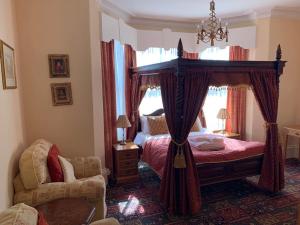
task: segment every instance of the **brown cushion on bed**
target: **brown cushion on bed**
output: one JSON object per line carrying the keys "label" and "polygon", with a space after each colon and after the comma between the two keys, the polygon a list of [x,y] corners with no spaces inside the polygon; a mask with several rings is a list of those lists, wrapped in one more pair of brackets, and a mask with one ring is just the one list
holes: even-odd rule
{"label": "brown cushion on bed", "polygon": [[197,118],[192,128],[191,127],[191,132],[199,132],[201,129],[201,122],[198,116]]}
{"label": "brown cushion on bed", "polygon": [[147,118],[149,129],[150,136],[151,135],[165,134],[169,132],[168,129],[166,121],[165,116],[151,116],[147,117]]}

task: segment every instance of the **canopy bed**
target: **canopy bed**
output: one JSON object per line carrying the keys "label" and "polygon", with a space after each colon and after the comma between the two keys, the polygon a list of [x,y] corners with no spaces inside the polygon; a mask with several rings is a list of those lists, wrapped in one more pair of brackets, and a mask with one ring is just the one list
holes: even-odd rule
{"label": "canopy bed", "polygon": [[[179,39],[178,50],[178,58],[171,61],[131,69],[131,77],[134,88],[132,91],[131,102],[135,104],[136,110],[143,90],[147,87],[160,86],[165,115],[170,136],[163,144],[165,153],[163,172],[161,172],[161,179],[160,198],[170,214],[193,214],[199,212],[201,205],[200,186],[253,175],[260,174],[259,184],[261,188],[273,192],[279,192],[284,187],[284,172],[282,154],[278,141],[278,134],[277,117],[279,90],[279,78],[282,73],[286,62],[281,60],[281,50],[279,45],[276,56],[276,61],[216,61],[184,59],[182,43]],[[188,136],[202,106],[209,86],[223,86],[225,85],[231,86],[244,85],[251,86],[266,123],[266,143],[247,157],[240,157],[229,160],[215,162],[205,161],[195,164],[201,156],[195,156],[190,145],[191,140]],[[163,146],[158,142],[158,148]],[[239,143],[234,141],[233,145]]]}

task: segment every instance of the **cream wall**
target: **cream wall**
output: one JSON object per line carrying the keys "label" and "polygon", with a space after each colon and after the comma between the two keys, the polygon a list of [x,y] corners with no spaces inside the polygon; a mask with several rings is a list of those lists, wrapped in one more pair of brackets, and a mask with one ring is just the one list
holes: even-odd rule
{"label": "cream wall", "polygon": [[[281,76],[280,83],[280,91],[279,106],[278,119],[281,132],[283,131],[282,127],[286,125],[295,124],[300,123],[299,116],[300,111],[299,110],[300,103],[299,98],[300,73],[299,60],[300,44],[299,40],[300,32],[300,19],[286,18],[276,17],[271,19],[270,34],[270,44],[269,59],[274,59],[276,47],[280,43],[282,48],[282,52],[283,60],[288,61],[284,70],[284,74]],[[289,142],[288,153],[288,157],[295,156],[293,157],[298,157],[297,151],[295,151],[298,146],[298,140],[292,140]]]}
{"label": "cream wall", "polygon": [[[298,92],[300,81],[299,55],[300,49],[299,37],[300,33],[300,20],[286,17],[285,18],[273,17],[256,20],[257,30],[257,47],[255,50],[255,54],[254,58],[257,60],[275,60],[277,45],[281,43],[283,59],[288,61],[284,70],[284,72],[280,79],[280,93],[278,115],[278,121],[281,137],[281,141],[283,141],[283,126],[287,125],[300,123],[300,103],[298,100],[299,92]],[[253,118],[252,127],[252,138],[255,140],[263,140],[265,131],[264,124],[260,111],[256,104],[253,104],[252,111],[252,120]],[[297,157],[296,150],[297,147],[296,140],[290,140],[288,150],[287,157]],[[256,101],[251,94],[248,101]]]}
{"label": "cream wall", "polygon": [[[93,37],[98,34],[93,29],[100,29],[89,23],[94,21],[96,12],[92,15],[91,11],[96,10],[95,5],[95,1],[77,0],[53,0],[49,1],[31,0],[16,0],[17,19],[20,42],[20,47],[21,69],[23,74],[24,98],[24,104],[26,123],[26,131],[29,144],[38,138],[43,137],[58,145],[63,155],[69,157],[95,155],[97,146],[97,152],[103,159],[104,145],[96,141],[95,130],[100,137],[103,136],[101,125],[94,127],[94,119],[97,118],[97,122],[102,121],[95,114],[96,112],[100,118],[102,115],[102,94],[100,90],[101,83],[98,84],[97,99],[92,99],[93,87],[92,82],[95,76],[100,76],[100,67],[94,64],[100,62],[99,45],[95,47],[95,40],[99,41],[100,37]],[[70,58],[70,78],[62,78],[50,79],[47,54],[68,54]],[[67,106],[52,106],[52,102],[50,86],[51,83],[60,83],[63,82],[71,82],[72,86],[73,100],[73,105]],[[93,101],[100,101],[97,105],[93,106]],[[93,47],[99,50],[92,51]]]}
{"label": "cream wall", "polygon": [[0,211],[4,209],[12,203],[13,190],[12,183],[12,179],[15,175],[17,168],[17,161],[21,152],[24,147],[24,140],[25,140],[23,128],[22,106],[21,93],[22,85],[20,81],[22,74],[19,68],[19,55],[17,38],[15,13],[13,1],[9,0],[0,0],[0,39],[15,48],[16,62],[16,68],[18,88],[13,90],[2,90],[2,78],[0,74],[0,150],[0,169],[1,173],[0,192]]}

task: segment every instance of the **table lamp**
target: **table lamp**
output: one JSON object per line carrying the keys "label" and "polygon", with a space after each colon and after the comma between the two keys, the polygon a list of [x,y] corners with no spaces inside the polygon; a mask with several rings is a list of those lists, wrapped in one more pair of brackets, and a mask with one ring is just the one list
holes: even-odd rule
{"label": "table lamp", "polygon": [[123,128],[123,138],[121,142],[119,143],[122,145],[126,145],[125,136],[125,128],[131,127],[131,124],[127,116],[125,115],[119,115],[119,116],[116,123],[116,127],[119,128]]}
{"label": "table lamp", "polygon": [[227,110],[225,109],[227,108],[221,108],[218,113],[217,116],[217,118],[222,120],[222,133],[225,133],[225,121],[226,119],[230,119],[230,116]]}

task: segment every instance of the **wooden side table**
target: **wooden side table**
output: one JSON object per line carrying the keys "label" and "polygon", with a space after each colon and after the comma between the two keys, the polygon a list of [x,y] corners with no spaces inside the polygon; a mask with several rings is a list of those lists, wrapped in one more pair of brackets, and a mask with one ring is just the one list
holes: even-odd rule
{"label": "wooden side table", "polygon": [[138,153],[139,147],[133,143],[129,142],[125,145],[116,144],[113,146],[114,156],[114,161],[115,177],[117,184],[135,181],[139,178],[138,171]]}
{"label": "wooden side table", "polygon": [[285,131],[285,147],[284,151],[285,155],[284,158],[286,158],[288,144],[289,136],[295,137],[299,139],[299,148],[298,159],[300,159],[300,125],[290,125],[292,126],[288,126],[284,127]]}
{"label": "wooden side table", "polygon": [[95,207],[91,204],[86,199],[82,198],[67,198],[65,199],[60,199],[48,202],[49,203],[42,204],[34,208],[43,212],[46,220],[49,225],[86,225],[90,224],[95,214]]}
{"label": "wooden side table", "polygon": [[217,130],[212,132],[215,134],[217,134],[223,136],[227,138],[238,139],[240,139],[240,134],[236,133],[226,132],[228,131],[223,132],[222,130]]}

